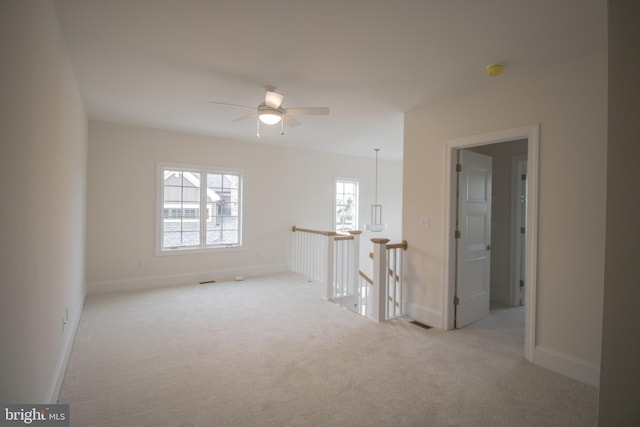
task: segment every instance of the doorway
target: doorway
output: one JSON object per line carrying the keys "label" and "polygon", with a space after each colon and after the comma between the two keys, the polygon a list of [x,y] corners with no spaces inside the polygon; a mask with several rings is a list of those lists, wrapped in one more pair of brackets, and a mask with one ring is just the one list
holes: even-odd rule
{"label": "doorway", "polygon": [[[527,166],[527,171],[523,187],[526,192],[526,205],[520,218],[524,222],[525,238],[519,241],[523,246],[520,255],[525,268],[519,279],[515,266],[517,254],[511,253],[517,236],[513,236],[514,224],[511,206],[501,207],[508,217],[500,219],[501,225],[499,229],[494,226],[494,218],[490,220],[494,229],[501,234],[501,247],[493,247],[490,242],[484,242],[486,256],[480,257],[478,251],[473,259],[494,258],[491,266],[495,266],[492,280],[491,299],[499,304],[512,305],[521,299],[525,306],[524,357],[532,361],[535,335],[535,314],[537,233],[538,131],[538,124],[486,134],[473,136],[447,142],[446,159],[447,179],[446,184],[449,201],[446,205],[445,226],[449,237],[445,241],[445,282],[443,322],[447,329],[455,329],[457,310],[462,308],[464,303],[457,293],[460,273],[458,260],[461,253],[458,246],[458,205],[459,201],[457,193],[459,174],[456,169],[459,151],[485,152],[500,151],[500,143],[519,141]],[[505,168],[508,175],[505,182],[500,182],[502,192],[508,195],[500,197],[509,200],[513,197],[512,176],[517,172],[511,167],[514,163],[523,160],[510,157]],[[478,269],[477,264],[467,272],[461,272],[466,276],[477,274]],[[481,286],[477,286],[467,295],[480,295]],[[489,311],[489,298],[485,297],[487,314]],[[518,143],[509,143],[508,146],[515,147]],[[521,280],[525,286],[520,287]],[[478,243],[477,249],[482,249]]]}

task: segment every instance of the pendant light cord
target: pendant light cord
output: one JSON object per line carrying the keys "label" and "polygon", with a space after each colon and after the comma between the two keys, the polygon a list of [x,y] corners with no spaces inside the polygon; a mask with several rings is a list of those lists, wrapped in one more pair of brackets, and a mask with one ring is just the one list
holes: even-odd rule
{"label": "pendant light cord", "polygon": [[375,150],[376,154],[376,158],[375,175],[375,205],[378,205],[377,193],[378,189],[378,151],[381,149],[377,148]]}

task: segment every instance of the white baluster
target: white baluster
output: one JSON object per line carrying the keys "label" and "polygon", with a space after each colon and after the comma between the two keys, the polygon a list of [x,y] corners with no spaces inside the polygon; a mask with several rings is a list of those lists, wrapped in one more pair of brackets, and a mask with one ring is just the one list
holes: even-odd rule
{"label": "white baluster", "polygon": [[355,292],[358,286],[359,280],[359,267],[360,245],[360,239],[361,231],[349,231],[350,235],[353,236],[352,251],[353,255],[353,259],[351,263],[351,281],[353,285],[351,292]]}

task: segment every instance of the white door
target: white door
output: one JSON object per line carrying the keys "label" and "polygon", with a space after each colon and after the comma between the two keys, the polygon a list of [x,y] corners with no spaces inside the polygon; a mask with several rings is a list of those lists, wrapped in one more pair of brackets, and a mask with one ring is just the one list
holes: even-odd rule
{"label": "white door", "polygon": [[491,215],[492,173],[492,161],[491,157],[464,150],[459,150],[458,195],[458,208],[456,242],[457,250],[455,316],[456,321],[455,327],[460,328],[489,314],[490,305]]}

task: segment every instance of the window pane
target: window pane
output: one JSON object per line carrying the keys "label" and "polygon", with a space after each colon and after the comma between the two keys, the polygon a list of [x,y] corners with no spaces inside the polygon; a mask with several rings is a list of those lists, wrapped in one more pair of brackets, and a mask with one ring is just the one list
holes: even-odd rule
{"label": "window pane", "polygon": [[200,227],[199,223],[200,203],[200,173],[196,172],[168,169],[163,171],[163,213],[162,234],[163,248],[194,246],[200,246]]}
{"label": "window pane", "polygon": [[237,229],[238,227],[238,217],[223,217],[222,220],[222,228],[226,230],[227,229]]}
{"label": "window pane", "polygon": [[221,229],[217,228],[219,229],[208,230],[207,233],[207,244],[210,245],[222,244],[221,233]]}
{"label": "window pane", "polygon": [[218,244],[225,243],[239,243],[238,238],[224,237],[224,231],[231,227],[237,230],[238,224],[237,217],[231,224],[227,218],[239,216],[240,208],[240,175],[234,174],[208,174],[208,184],[211,188],[208,193],[208,197],[215,200],[211,207],[210,221],[207,223],[219,228],[219,232],[216,234],[211,231],[208,232],[207,243],[214,242]]}
{"label": "window pane", "polygon": [[200,187],[200,173],[196,172],[186,171],[184,171],[182,175],[183,175],[182,186],[187,187],[191,186]]}
{"label": "window pane", "polygon": [[239,190],[237,189],[231,189],[233,190],[229,190],[228,197],[231,202],[236,203],[239,201]]}
{"label": "window pane", "polygon": [[182,235],[182,246],[200,246],[199,231],[195,231],[197,232],[183,232]]}
{"label": "window pane", "polygon": [[213,174],[209,173],[208,175],[207,173],[207,186],[211,188],[221,188],[222,186],[222,175],[218,174]]}
{"label": "window pane", "polygon": [[236,230],[224,230],[223,233],[222,240],[223,238],[223,243],[228,244],[236,244],[238,241],[238,231]]}
{"label": "window pane", "polygon": [[166,232],[166,230],[163,234],[163,247],[167,248],[172,247],[179,247],[180,245],[180,239],[181,233],[177,232]]}
{"label": "window pane", "polygon": [[[162,223],[162,248],[201,247],[212,245],[239,244],[240,224],[239,220],[241,196],[241,175],[235,174],[173,169],[173,168],[163,170],[163,204],[161,213]],[[206,190],[203,195],[201,188],[201,177],[206,177]],[[203,226],[206,234],[201,237],[201,230]]]}
{"label": "window pane", "polygon": [[237,203],[225,203],[225,216],[233,216],[237,217],[239,214],[239,204]]}
{"label": "window pane", "polygon": [[199,203],[200,197],[200,188],[198,187],[183,187],[182,192],[183,190],[183,194],[182,199],[184,202]]}
{"label": "window pane", "polygon": [[344,192],[352,194],[353,192],[353,183],[344,183]]}
{"label": "window pane", "polygon": [[224,177],[224,186],[231,189],[235,189],[239,188],[239,175],[235,175],[225,174]]}
{"label": "window pane", "polygon": [[348,181],[338,180],[336,182],[335,205],[335,222],[337,231],[345,231],[357,229],[357,203],[358,181]]}
{"label": "window pane", "polygon": [[177,186],[170,186],[166,185],[164,189],[164,201],[167,202],[171,201],[172,202],[176,202],[181,200],[181,187]]}

